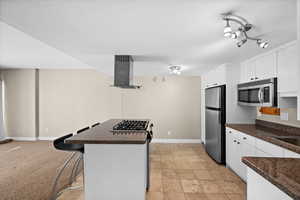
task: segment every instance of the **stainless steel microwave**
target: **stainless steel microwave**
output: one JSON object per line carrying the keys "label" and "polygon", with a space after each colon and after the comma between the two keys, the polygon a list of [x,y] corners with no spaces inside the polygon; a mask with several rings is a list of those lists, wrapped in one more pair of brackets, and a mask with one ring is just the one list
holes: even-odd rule
{"label": "stainless steel microwave", "polygon": [[246,83],[238,84],[238,104],[242,105],[251,106],[258,106],[273,107],[277,107],[277,78],[270,78],[272,79],[267,79],[251,82]]}

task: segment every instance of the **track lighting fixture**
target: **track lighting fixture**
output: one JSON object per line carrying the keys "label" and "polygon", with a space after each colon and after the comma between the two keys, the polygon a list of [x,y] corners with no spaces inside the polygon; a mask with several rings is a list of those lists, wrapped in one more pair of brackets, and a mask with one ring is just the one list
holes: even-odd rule
{"label": "track lighting fixture", "polygon": [[[248,22],[247,20],[239,16],[235,15],[234,15],[231,13],[225,13],[227,14],[223,14],[223,19],[226,23],[224,29],[224,37],[229,38],[236,40],[237,40],[237,46],[240,47],[244,45],[248,40],[252,40],[257,42],[258,47],[263,48],[267,48],[269,45],[270,44],[266,41],[262,41],[262,39],[260,38],[252,37],[248,36],[247,32],[253,28],[253,25],[249,23]],[[239,26],[237,31],[233,31],[231,26],[230,23],[231,22],[236,24]]]}

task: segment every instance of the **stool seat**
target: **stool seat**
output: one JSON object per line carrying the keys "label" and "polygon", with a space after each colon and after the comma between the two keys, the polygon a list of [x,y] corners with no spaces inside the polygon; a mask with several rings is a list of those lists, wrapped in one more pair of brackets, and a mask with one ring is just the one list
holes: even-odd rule
{"label": "stool seat", "polygon": [[84,145],[82,144],[67,144],[64,142],[65,140],[66,139],[72,136],[73,136],[73,134],[70,134],[63,136],[56,139],[55,139],[53,143],[55,148],[59,150],[68,151],[74,151],[72,152],[77,151],[83,153],[84,153]]}

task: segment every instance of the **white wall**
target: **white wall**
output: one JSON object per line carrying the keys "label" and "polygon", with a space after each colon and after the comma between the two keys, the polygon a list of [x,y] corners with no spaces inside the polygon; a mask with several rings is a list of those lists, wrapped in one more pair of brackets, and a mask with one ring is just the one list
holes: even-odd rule
{"label": "white wall", "polygon": [[227,64],[226,77],[226,123],[240,123],[238,124],[246,123],[254,123],[254,122],[256,115],[256,110],[254,107],[250,107],[244,106],[239,105],[237,99],[238,99],[237,86],[238,82],[239,84],[240,76],[240,72],[241,68],[239,63],[229,63],[231,64]]}
{"label": "white wall", "polygon": [[12,69],[10,70],[2,70],[3,79],[5,84],[5,127],[7,132],[7,136],[12,137],[35,137],[35,70],[26,70]]}
{"label": "white wall", "polygon": [[108,96],[109,85],[111,84],[106,76],[94,70],[40,70],[40,84],[39,88],[40,98],[40,128],[39,133],[40,137],[55,137],[70,133],[99,121],[103,121],[109,118],[109,106],[110,104]]}
{"label": "white wall", "polygon": [[154,129],[156,138],[183,139],[200,139],[200,77],[168,76],[163,81],[163,77],[157,77],[157,81],[154,81],[153,77],[136,77],[134,82],[138,85],[142,85],[142,88],[138,90],[132,90],[116,89],[120,92],[113,91],[118,94],[118,102],[113,105],[121,105],[120,110],[121,116],[127,118],[147,118],[152,119],[155,125]]}
{"label": "white wall", "polygon": [[268,121],[281,124],[297,127],[300,127],[300,121],[297,120],[297,109],[295,108],[282,108],[281,111],[281,113],[288,113],[288,120],[281,120],[279,116],[272,115],[260,114],[257,115],[257,119]]}
{"label": "white wall", "polygon": [[[135,77],[135,84],[144,86],[139,90],[123,89],[111,87],[113,79],[94,70],[39,70],[39,136],[43,138],[56,137],[73,132],[83,127],[99,121],[104,121],[110,118],[148,118],[154,121],[155,129],[155,138],[188,139],[200,139],[200,77],[179,76],[155,77]],[[6,105],[8,114],[7,121],[7,127],[9,130],[9,136],[33,137],[35,132],[35,114],[34,70],[22,70],[3,70],[7,86],[9,101],[19,105],[18,110],[24,109],[25,113],[16,112],[10,103]],[[22,126],[18,126],[18,131],[12,131],[16,122],[22,122]],[[19,83],[17,86],[13,83]]]}

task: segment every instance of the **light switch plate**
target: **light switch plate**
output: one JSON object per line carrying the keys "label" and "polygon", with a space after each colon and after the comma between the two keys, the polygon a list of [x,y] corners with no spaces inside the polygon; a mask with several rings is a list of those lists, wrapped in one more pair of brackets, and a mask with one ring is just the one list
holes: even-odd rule
{"label": "light switch plate", "polygon": [[288,119],[288,113],[286,112],[281,112],[280,115],[280,119],[283,120],[287,121]]}

